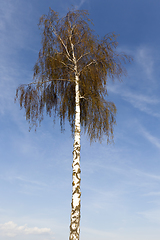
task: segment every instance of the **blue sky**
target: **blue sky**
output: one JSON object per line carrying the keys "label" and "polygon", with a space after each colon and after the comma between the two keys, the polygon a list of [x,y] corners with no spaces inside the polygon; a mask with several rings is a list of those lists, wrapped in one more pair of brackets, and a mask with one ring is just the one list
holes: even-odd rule
{"label": "blue sky", "polygon": [[79,1],[67,0],[0,0],[0,114],[0,239],[7,240],[52,240],[63,240],[68,238],[69,234],[72,169],[72,151],[73,141],[67,121],[66,124],[66,131],[61,133],[58,120],[54,126],[51,118],[46,117],[36,132],[28,132],[29,126],[25,119],[24,111],[19,109],[19,105],[14,103],[15,90],[20,84],[32,81],[33,67],[37,59],[40,48],[41,37],[37,25],[41,14],[47,14],[50,7],[64,16],[72,4],[81,9],[87,9],[94,24],[94,30],[101,36],[113,31],[120,35],[118,39],[119,45],[118,49],[132,55],[134,59],[133,63],[127,66],[128,76],[123,78],[123,82],[108,82],[108,100],[113,101],[117,107],[117,124],[114,130],[114,144],[107,145],[105,140],[102,144],[96,143],[90,144],[86,136],[82,135],[81,141],[82,195],[81,239],[86,240],[153,240],[159,240],[160,232],[160,66],[160,30],[159,26],[160,18],[159,12],[160,4],[159,0],[83,0]]}

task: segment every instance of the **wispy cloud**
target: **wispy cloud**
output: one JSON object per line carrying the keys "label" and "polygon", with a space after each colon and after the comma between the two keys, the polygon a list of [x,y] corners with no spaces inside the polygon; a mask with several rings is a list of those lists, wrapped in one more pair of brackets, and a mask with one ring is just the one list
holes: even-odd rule
{"label": "wispy cloud", "polygon": [[147,46],[141,46],[143,47],[139,47],[135,53],[135,59],[138,63],[148,79],[152,82],[154,80],[153,76],[154,70],[154,61],[152,55],[151,48],[145,47]]}
{"label": "wispy cloud", "polygon": [[160,181],[160,175],[157,175],[153,174],[138,170],[139,169],[133,169],[132,172],[136,175],[140,177],[144,177],[142,178],[146,177],[151,179]]}
{"label": "wispy cloud", "polygon": [[[132,164],[130,167],[130,162],[128,161],[121,161],[121,153],[120,151],[118,152],[119,158],[114,154],[114,151],[113,151],[111,160],[115,158],[117,158],[118,159],[115,166],[115,162],[111,161],[111,162],[106,161],[105,163],[103,158],[103,160],[95,161],[93,158],[90,162],[88,161],[83,167],[85,172],[87,173],[86,176],[88,176],[88,174],[95,174],[96,172],[100,172],[102,171],[108,175],[108,177],[110,173],[112,177],[115,173],[116,176],[121,176],[120,179],[125,178],[129,178],[134,179],[134,183],[135,181],[135,176],[137,176],[141,178],[144,178],[145,177],[149,179],[160,180],[160,175],[153,174],[149,172],[146,172],[136,168],[132,167]],[[153,143],[159,146],[160,144],[160,140],[156,138],[154,139],[157,139]],[[111,159],[107,151],[105,157]],[[138,184],[140,184],[139,179],[136,180],[138,180]],[[83,188],[87,188],[86,184]],[[142,128],[139,128],[139,130],[140,132]],[[144,132],[147,133],[147,131]],[[128,159],[128,154],[127,157]],[[100,190],[95,190],[98,191]]]}
{"label": "wispy cloud", "polygon": [[160,224],[160,209],[158,209],[160,208],[151,210],[147,211],[139,212],[137,213],[142,216],[151,222],[158,224]]}
{"label": "wispy cloud", "polygon": [[79,0],[81,1],[77,4],[75,4],[76,9],[82,8],[80,7],[87,1],[85,0]]}
{"label": "wispy cloud", "polygon": [[14,237],[20,235],[51,235],[53,234],[50,228],[40,228],[36,227],[30,228],[27,227],[27,224],[23,225],[24,226],[19,226],[15,223],[13,221],[9,221],[9,222],[2,224],[0,224],[0,236],[6,237],[4,236],[10,237]]}
{"label": "wispy cloud", "polygon": [[28,176],[28,178],[24,176],[16,176],[15,173],[9,172],[5,173],[7,174],[0,175],[0,179],[6,182],[8,182],[13,185],[15,185],[18,191],[18,192],[22,193],[26,195],[36,195],[42,192],[42,191],[46,191],[50,189],[51,188],[50,183],[47,184],[41,181],[37,180],[33,180],[32,177]]}
{"label": "wispy cloud", "polygon": [[96,237],[99,237],[101,239],[117,239],[118,235],[118,233],[106,231],[98,230],[92,228],[82,227],[82,231],[84,232],[83,234],[87,236],[88,235],[89,240],[91,235],[92,237],[93,235],[92,239],[96,239]]}
{"label": "wispy cloud", "polygon": [[46,188],[47,184],[37,181],[26,179],[24,177],[18,176],[14,178],[22,182],[30,183],[36,185],[45,186]]}
{"label": "wispy cloud", "polygon": [[[156,240],[160,239],[159,238],[159,230],[157,233],[157,231],[155,232],[153,227],[151,226],[148,228],[147,229],[143,227],[139,228],[140,227],[135,228],[132,226],[131,226],[128,228],[124,223],[124,226],[119,228],[114,228],[113,230],[109,231],[105,230],[107,231],[100,230],[102,229],[97,230],[94,228],[90,228],[84,227],[84,229],[82,225],[82,235],[84,239],[90,239],[95,240],[99,239],[104,240],[108,239],[115,240],[136,240],[134,239],[139,240],[145,239],[148,240],[152,239],[152,237]],[[134,225],[133,223],[138,219],[132,219],[132,225]],[[140,212],[139,215],[141,214]],[[106,227],[107,229],[107,226]]]}
{"label": "wispy cloud", "polygon": [[64,1],[63,4],[63,8],[65,11],[60,12],[64,14],[62,15],[66,15],[66,14],[68,11],[69,10],[73,7],[75,9],[79,10],[83,5],[86,1],[89,1],[87,0],[72,0],[68,1]]}
{"label": "wispy cloud", "polygon": [[24,1],[23,3],[19,0],[15,0],[14,2],[11,0],[7,0],[2,2],[1,1],[1,5],[0,26],[0,30],[1,30],[3,34],[1,36],[0,41],[1,45],[3,42],[3,48],[0,49],[1,52],[6,54],[10,54],[10,52],[15,50],[15,47],[22,48],[20,47],[24,47],[27,42],[28,37],[27,35],[29,24],[27,23],[31,21],[30,16],[30,14],[32,10],[32,5],[29,3],[24,5]]}
{"label": "wispy cloud", "polygon": [[145,129],[142,127],[140,127],[140,130],[144,137],[151,143],[156,147],[159,149],[160,149],[160,139],[154,136]]}
{"label": "wispy cloud", "polygon": [[160,112],[154,110],[153,106],[158,106],[156,105],[160,104],[160,100],[156,97],[153,95],[145,95],[137,92],[133,92],[133,89],[132,91],[128,88],[122,89],[121,87],[117,86],[108,86],[108,90],[113,93],[116,94],[120,95],[124,100],[132,104],[133,107],[138,109],[141,111],[153,116],[160,118]]}
{"label": "wispy cloud", "polygon": [[122,99],[130,103],[135,108],[152,116],[160,118],[160,111],[156,110],[160,108],[160,100],[159,95],[156,95],[156,91],[159,84],[158,77],[159,79],[158,71],[155,66],[155,62],[157,61],[157,57],[154,48],[143,46],[137,47],[133,52],[129,54],[133,55],[134,61],[128,69],[128,76],[126,82],[122,83],[109,84],[107,88],[109,92],[116,94],[122,97]]}
{"label": "wispy cloud", "polygon": [[18,84],[18,79],[24,78],[29,76],[27,70],[22,69],[21,62],[18,62],[20,58],[18,54],[21,49],[23,48],[27,49],[29,40],[32,36],[31,32],[33,31],[28,29],[32,26],[28,24],[31,20],[30,16],[31,8],[32,8],[30,2],[24,6],[24,2],[17,0],[14,1],[8,0],[5,1],[1,1],[0,27],[1,34],[0,43],[1,48],[0,49],[0,103],[1,101],[0,108],[0,114],[4,115],[8,111],[13,112],[14,106],[13,108],[15,90]]}

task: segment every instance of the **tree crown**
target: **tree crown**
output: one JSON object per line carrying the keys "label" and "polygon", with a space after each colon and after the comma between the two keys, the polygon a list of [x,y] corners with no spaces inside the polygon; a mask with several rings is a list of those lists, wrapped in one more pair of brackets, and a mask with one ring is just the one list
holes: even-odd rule
{"label": "tree crown", "polygon": [[113,128],[115,121],[116,108],[114,103],[106,100],[107,91],[106,84],[109,77],[113,80],[116,78],[121,79],[122,75],[126,73],[123,63],[130,62],[132,58],[124,53],[118,53],[116,50],[118,44],[116,40],[117,36],[113,33],[107,34],[101,40],[89,26],[91,21],[88,17],[88,11],[84,10],[73,10],[68,12],[65,17],[59,18],[58,13],[50,9],[48,15],[43,15],[40,19],[39,26],[42,31],[42,47],[39,53],[38,59],[34,67],[33,83],[20,85],[17,89],[15,99],[19,98],[20,107],[25,109],[26,117],[31,126],[36,126],[42,121],[45,108],[48,116],[59,117],[61,128],[63,128],[66,117],[71,125],[72,134],[74,131],[75,107],[75,75],[79,75],[80,103],[81,115],[80,119],[82,127],[89,137],[91,141],[97,139],[102,140],[104,133],[110,141],[113,137]]}

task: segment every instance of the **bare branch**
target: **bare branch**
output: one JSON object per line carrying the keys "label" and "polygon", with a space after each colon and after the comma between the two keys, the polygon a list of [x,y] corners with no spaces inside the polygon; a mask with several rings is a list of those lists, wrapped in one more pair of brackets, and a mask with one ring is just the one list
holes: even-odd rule
{"label": "bare branch", "polygon": [[70,44],[72,49],[72,53],[74,65],[76,65],[76,61],[77,62],[75,57],[74,50],[74,45],[72,41],[72,33],[74,28],[72,28],[71,23],[69,19],[69,14],[68,16],[68,20],[70,27],[71,30],[69,31],[68,29],[68,33]]}
{"label": "bare branch", "polygon": [[86,68],[95,63],[96,64],[97,63],[96,60],[93,59],[90,63],[84,66],[80,72],[79,70],[79,74]]}
{"label": "bare branch", "polygon": [[87,55],[91,53],[89,52],[87,53],[86,53],[82,55],[78,58],[77,62],[82,58]]}
{"label": "bare branch", "polygon": [[67,55],[65,56],[67,57],[69,61],[73,62],[73,60],[72,60],[67,48],[67,47],[64,43],[61,37],[57,34],[55,29],[51,23],[50,21],[51,28],[52,26],[53,31],[57,38],[59,38],[59,39],[61,42],[66,51]]}
{"label": "bare branch", "polygon": [[74,72],[74,69],[70,67],[62,61],[60,61],[63,65],[70,69]]}
{"label": "bare branch", "polygon": [[[68,20],[71,30],[71,35],[73,31],[76,26],[76,24],[75,24],[72,25],[70,20],[69,19],[69,14],[66,16],[68,16]],[[75,19],[74,23],[75,23],[76,19]]]}
{"label": "bare branch", "polygon": [[83,36],[85,35],[85,31],[82,35],[80,40],[75,43],[75,45],[77,45],[82,42]]}
{"label": "bare branch", "polygon": [[80,96],[80,99],[84,99],[89,100],[89,99],[83,96]]}

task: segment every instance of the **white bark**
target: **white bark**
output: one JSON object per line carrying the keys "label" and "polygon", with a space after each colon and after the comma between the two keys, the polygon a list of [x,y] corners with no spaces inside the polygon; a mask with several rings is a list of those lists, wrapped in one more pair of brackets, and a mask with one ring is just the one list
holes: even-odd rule
{"label": "white bark", "polygon": [[81,182],[80,174],[81,170],[80,169],[80,101],[79,82],[79,76],[77,70],[77,62],[75,58],[74,51],[74,47],[72,43],[71,42],[72,49],[75,75],[75,124],[75,129],[73,151],[73,162],[72,166],[73,170],[72,179],[72,200],[71,207],[72,205],[71,215],[70,234],[69,240],[79,240],[80,228],[80,199],[81,195],[80,186],[80,180]]}
{"label": "white bark", "polygon": [[80,228],[80,198],[81,194],[80,189],[80,180],[81,182],[80,175],[80,130],[80,104],[79,99],[80,101],[79,94],[79,86],[78,75],[76,81],[76,87],[75,85],[76,91],[76,104],[75,123],[75,134],[74,143],[73,158],[73,162],[72,166],[73,170],[72,181],[72,202],[71,207],[72,205],[71,216],[70,233],[70,237],[69,240],[79,240]]}

